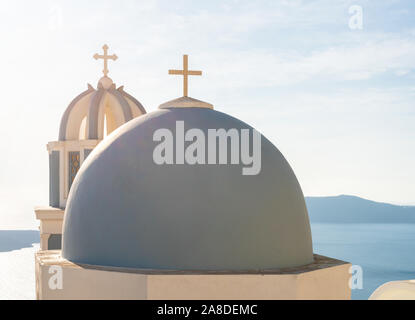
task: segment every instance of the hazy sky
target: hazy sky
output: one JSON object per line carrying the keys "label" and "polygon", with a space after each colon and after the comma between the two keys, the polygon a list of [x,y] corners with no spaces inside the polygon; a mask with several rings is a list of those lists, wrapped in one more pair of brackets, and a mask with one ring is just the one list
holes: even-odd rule
{"label": "hazy sky", "polygon": [[[48,158],[46,143],[57,139],[60,118],[72,99],[87,88],[87,82],[95,85],[101,76],[102,64],[91,58],[106,42],[120,59],[110,63],[110,77],[140,101],[148,111],[155,110],[160,103],[181,96],[181,80],[176,76],[168,76],[167,69],[181,67],[182,54],[188,53],[191,69],[203,70],[204,75],[190,80],[190,96],[213,103],[216,109],[231,114],[250,124],[270,139],[285,156],[293,168],[306,195],[352,194],[379,201],[415,204],[415,2],[394,0],[350,1],[317,0],[221,1],[26,1],[0,1],[0,81],[1,105],[0,148],[2,152],[0,163],[0,228],[37,226],[32,206],[48,204]],[[363,29],[349,29],[350,5],[360,5],[363,10]]]}

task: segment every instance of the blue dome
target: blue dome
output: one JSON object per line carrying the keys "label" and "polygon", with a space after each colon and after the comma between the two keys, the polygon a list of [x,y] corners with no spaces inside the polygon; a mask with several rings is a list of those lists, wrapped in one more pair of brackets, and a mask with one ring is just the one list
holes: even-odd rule
{"label": "blue dome", "polygon": [[307,211],[302,190],[290,166],[278,149],[261,135],[261,169],[258,175],[242,175],[244,164],[156,164],[152,155],[159,142],[152,139],[156,129],[165,128],[175,134],[177,121],[183,121],[185,130],[197,127],[207,135],[209,129],[252,129],[249,125],[224,113],[205,108],[168,108],[144,115],[130,121],[116,130],[98,145],[82,166],[72,186],[66,208],[63,231],[63,257],[73,262],[96,265],[137,268],[188,270],[253,270],[301,266],[313,262],[311,233]]}

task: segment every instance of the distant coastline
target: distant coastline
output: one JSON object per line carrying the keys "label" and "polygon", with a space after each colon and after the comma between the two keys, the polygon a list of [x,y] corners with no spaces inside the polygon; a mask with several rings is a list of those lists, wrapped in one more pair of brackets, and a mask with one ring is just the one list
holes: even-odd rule
{"label": "distant coastline", "polygon": [[318,197],[305,197],[311,223],[415,223],[415,206],[402,206],[372,201],[355,196],[343,195],[338,196]]}

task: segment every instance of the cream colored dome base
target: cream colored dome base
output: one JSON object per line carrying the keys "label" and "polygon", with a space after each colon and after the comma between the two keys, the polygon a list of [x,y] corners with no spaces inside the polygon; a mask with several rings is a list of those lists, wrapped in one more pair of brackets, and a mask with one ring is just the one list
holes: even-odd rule
{"label": "cream colored dome base", "polygon": [[[36,284],[36,299],[41,300],[106,300],[110,299],[143,300],[259,300],[350,300],[351,292],[348,282],[350,276],[349,271],[351,264],[330,258],[316,255],[313,263],[305,266],[285,269],[247,270],[236,272],[228,270],[209,271],[211,272],[153,269],[133,269],[95,265],[76,264],[61,257],[60,251],[54,250],[38,251],[35,256]],[[63,279],[63,286],[58,289],[49,283],[55,284],[56,279]],[[51,273],[52,268],[58,268],[59,272]]]}
{"label": "cream colored dome base", "polygon": [[190,97],[182,97],[167,102],[160,105],[158,109],[179,108],[204,108],[213,109],[213,105]]}

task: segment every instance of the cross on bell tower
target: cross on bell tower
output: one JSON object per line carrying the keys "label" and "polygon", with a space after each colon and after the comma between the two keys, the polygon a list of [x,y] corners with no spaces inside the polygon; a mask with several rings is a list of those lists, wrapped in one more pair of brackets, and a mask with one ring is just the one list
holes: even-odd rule
{"label": "cross on bell tower", "polygon": [[188,76],[191,75],[202,75],[202,71],[198,71],[188,70],[188,55],[183,55],[183,70],[169,70],[169,74],[174,75],[183,75],[183,96],[186,97],[188,96]]}
{"label": "cross on bell tower", "polygon": [[114,61],[118,59],[117,55],[113,54],[114,55],[108,55],[108,45],[105,44],[103,47],[104,54],[102,55],[100,55],[97,53],[93,56],[96,60],[101,59],[105,60],[104,61],[104,66],[103,73],[106,78],[109,72],[108,67],[108,60],[112,60]]}

